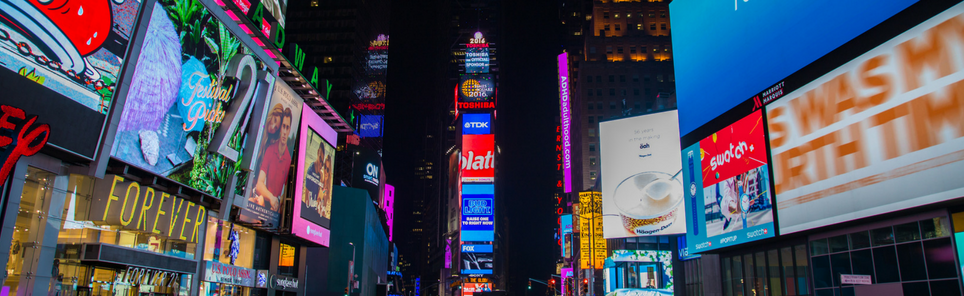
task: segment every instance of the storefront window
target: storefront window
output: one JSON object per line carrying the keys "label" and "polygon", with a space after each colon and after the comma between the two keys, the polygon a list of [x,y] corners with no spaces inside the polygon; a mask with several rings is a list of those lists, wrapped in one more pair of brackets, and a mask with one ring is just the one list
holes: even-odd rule
{"label": "storefront window", "polygon": [[[256,233],[253,229],[247,228],[240,225],[222,221],[214,217],[208,217],[205,243],[204,260],[209,261],[217,261],[221,263],[233,265],[248,268],[253,268],[254,245]],[[232,254],[232,247],[235,243],[231,235],[232,226],[237,235],[236,251]],[[232,263],[231,256],[237,256]],[[214,239],[220,234],[220,240]],[[220,224],[220,231],[217,230]]]}
{"label": "storefront window", "polygon": [[15,227],[6,269],[7,276],[2,289],[9,290],[10,295],[24,295],[32,293],[29,289],[34,284],[40,285],[40,283],[32,283],[29,276],[24,275],[36,274],[41,251],[40,244],[43,238],[43,234],[46,224],[43,218],[47,215],[46,211],[51,200],[54,174],[30,167],[24,181],[19,210],[15,223]]}
{"label": "storefront window", "polygon": [[[808,269],[806,245],[801,244],[796,246],[779,248],[732,256],[722,257],[723,287],[723,295],[752,296],[758,295],[777,296],[799,296],[808,295],[806,271]],[[814,256],[815,264],[819,260]],[[828,258],[827,255],[820,258]]]}
{"label": "storefront window", "polygon": [[280,243],[280,250],[279,259],[278,274],[281,275],[293,277],[297,277],[298,247],[283,243]]}

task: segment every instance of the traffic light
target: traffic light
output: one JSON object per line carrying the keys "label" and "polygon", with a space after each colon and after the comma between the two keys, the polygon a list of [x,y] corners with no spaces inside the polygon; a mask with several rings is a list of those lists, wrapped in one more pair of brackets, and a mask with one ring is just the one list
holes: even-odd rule
{"label": "traffic light", "polygon": [[347,286],[344,290],[344,295],[348,296],[347,295],[349,294],[349,289]]}
{"label": "traffic light", "polygon": [[583,295],[587,295],[589,291],[588,282],[588,278],[584,278],[581,287],[581,294]]}
{"label": "traffic light", "polygon": [[555,284],[555,280],[554,279],[550,279],[549,281],[549,285],[552,286],[556,285]]}
{"label": "traffic light", "polygon": [[531,280],[529,280],[528,284],[528,288],[530,291],[532,287],[532,283]]}

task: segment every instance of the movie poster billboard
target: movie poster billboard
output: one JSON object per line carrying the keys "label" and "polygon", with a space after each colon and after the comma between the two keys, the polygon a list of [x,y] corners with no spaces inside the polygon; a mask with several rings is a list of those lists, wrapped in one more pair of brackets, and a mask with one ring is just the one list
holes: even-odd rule
{"label": "movie poster billboard", "polygon": [[683,194],[690,220],[687,224],[686,240],[689,253],[697,253],[757,240],[774,236],[773,205],[770,198],[771,190],[762,111],[758,110],[682,150],[681,158],[683,183],[687,184]]}
{"label": "movie poster billboard", "polygon": [[299,144],[295,188],[295,201],[292,223],[292,234],[324,246],[329,246],[333,179],[333,168],[335,160],[335,150],[333,146],[337,144],[337,133],[306,104],[302,114],[302,123],[299,134],[301,140]]}
{"label": "movie poster billboard", "polygon": [[614,238],[679,234],[686,232],[686,216],[683,200],[683,184],[679,174],[681,167],[680,160],[680,139],[678,127],[677,110],[662,112],[615,120],[600,122],[600,129],[601,165],[603,204],[603,232],[606,239]]}
{"label": "movie poster billboard", "polygon": [[50,127],[48,144],[71,152],[83,158],[94,159],[105,121],[125,67],[129,46],[135,33],[135,24],[141,13],[141,1],[130,0],[85,2],[72,1],[35,1],[15,0],[0,2],[0,68],[0,89],[6,90],[0,98],[0,104],[18,107],[28,114],[34,114]]}
{"label": "movie poster billboard", "polygon": [[255,169],[248,178],[248,189],[246,193],[246,204],[243,208],[241,218],[245,221],[270,227],[279,225],[281,204],[287,190],[288,178],[292,160],[292,155],[298,136],[297,132],[302,114],[303,100],[287,84],[279,80],[275,83],[273,93],[267,106],[266,115],[260,126],[263,134],[259,140],[260,144],[254,160],[256,164]]}
{"label": "movie poster billboard", "polygon": [[[160,0],[156,4],[148,22],[146,35],[134,71],[110,156],[121,161],[219,198],[225,195],[227,186],[235,171],[240,171],[241,155],[227,156],[220,152],[220,143],[229,150],[240,151],[244,144],[244,123],[238,120],[229,121],[225,118],[243,118],[251,102],[261,100],[255,97],[266,92],[259,88],[271,85],[259,78],[267,68],[240,41],[197,0]],[[291,124],[297,124],[297,118],[290,118]]]}

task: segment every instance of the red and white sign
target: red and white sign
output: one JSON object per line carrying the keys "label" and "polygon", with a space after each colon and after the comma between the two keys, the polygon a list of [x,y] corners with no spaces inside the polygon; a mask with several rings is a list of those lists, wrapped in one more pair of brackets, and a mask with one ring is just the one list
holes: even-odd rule
{"label": "red and white sign", "polygon": [[492,283],[463,283],[462,292],[464,296],[470,296],[474,294],[474,293],[492,291],[491,287]]}
{"label": "red and white sign", "polygon": [[746,117],[700,141],[701,159],[703,169],[703,186],[708,187],[722,181],[763,165],[767,163],[762,111],[758,110]]}
{"label": "red and white sign", "polygon": [[494,135],[490,134],[485,135],[463,135],[462,142],[462,150],[460,163],[462,176],[462,182],[494,182]]}

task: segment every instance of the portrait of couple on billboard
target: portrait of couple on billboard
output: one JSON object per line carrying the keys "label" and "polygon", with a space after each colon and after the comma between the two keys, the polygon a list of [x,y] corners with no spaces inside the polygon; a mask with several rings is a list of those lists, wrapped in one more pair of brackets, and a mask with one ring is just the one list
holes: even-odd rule
{"label": "portrait of couple on billboard", "polygon": [[286,189],[288,175],[292,160],[293,149],[296,144],[294,129],[297,129],[301,115],[301,102],[286,85],[276,85],[264,122],[258,157],[259,165],[249,178],[254,180],[254,184],[248,194],[248,203],[247,208],[249,218],[277,225],[280,217],[281,201]]}
{"label": "portrait of couple on billboard", "polygon": [[332,146],[325,142],[321,136],[309,127],[304,159],[305,176],[301,199],[301,217],[314,223],[324,227],[328,227],[331,215],[331,191],[333,184],[332,174],[335,150]]}

